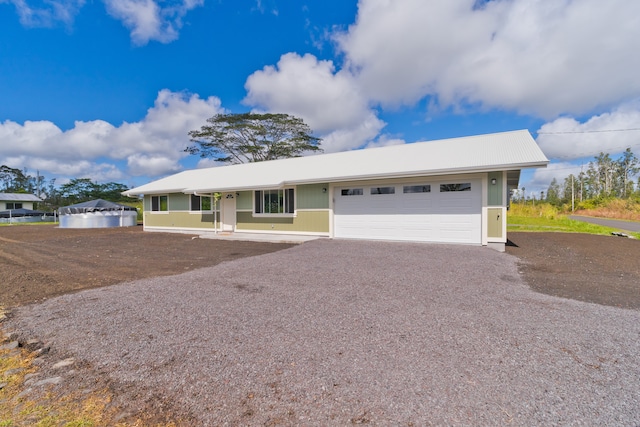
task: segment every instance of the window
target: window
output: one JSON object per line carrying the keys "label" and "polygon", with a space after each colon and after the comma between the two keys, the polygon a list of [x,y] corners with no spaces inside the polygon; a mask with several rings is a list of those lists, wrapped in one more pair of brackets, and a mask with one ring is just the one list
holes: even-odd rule
{"label": "window", "polygon": [[357,188],[353,189],[342,189],[341,192],[341,196],[350,196],[363,195],[363,189],[361,188]]}
{"label": "window", "polygon": [[395,187],[372,187],[370,190],[370,194],[374,195],[385,194],[395,194]]}
{"label": "window", "polygon": [[403,187],[403,193],[407,194],[416,193],[428,193],[432,190],[430,185],[409,185]]}
{"label": "window", "polygon": [[22,203],[12,202],[7,202],[6,204],[6,208],[7,210],[22,209],[23,205]]}
{"label": "window", "polygon": [[255,191],[254,195],[255,199],[254,213],[259,214],[293,214],[295,209],[294,188],[290,188],[288,189],[281,189],[269,190]]}
{"label": "window", "polygon": [[151,199],[151,210],[154,211],[168,211],[168,196],[164,195],[165,196],[152,196]]}
{"label": "window", "polygon": [[191,211],[212,211],[212,198],[209,196],[203,196],[191,195]]}
{"label": "window", "polygon": [[440,184],[440,192],[450,192],[467,191],[471,191],[471,184],[469,183],[459,183],[455,184]]}

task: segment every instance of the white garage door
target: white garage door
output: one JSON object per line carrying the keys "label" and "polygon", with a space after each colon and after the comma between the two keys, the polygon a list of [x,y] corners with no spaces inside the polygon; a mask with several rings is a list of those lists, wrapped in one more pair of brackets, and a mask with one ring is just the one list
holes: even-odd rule
{"label": "white garage door", "polygon": [[334,235],[338,238],[349,238],[395,240],[481,244],[481,180],[452,180],[445,182],[432,182],[399,184],[359,185],[335,188],[334,197]]}

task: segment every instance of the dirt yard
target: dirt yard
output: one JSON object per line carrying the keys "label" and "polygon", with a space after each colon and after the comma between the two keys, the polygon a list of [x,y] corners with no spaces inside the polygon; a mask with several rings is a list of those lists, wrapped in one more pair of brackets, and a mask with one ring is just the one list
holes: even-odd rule
{"label": "dirt yard", "polygon": [[507,252],[521,259],[521,270],[528,285],[536,291],[556,296],[623,308],[640,309],[640,241],[621,237],[566,233],[514,233],[509,233],[510,244],[507,248]]}
{"label": "dirt yard", "polygon": [[[291,246],[283,244],[198,239],[190,235],[162,233],[144,233],[141,227],[110,229],[62,229],[47,225],[43,226],[0,226],[0,305],[6,308],[42,300],[56,295],[138,279],[176,274],[203,267],[212,266],[224,261],[276,251]],[[640,241],[618,237],[557,233],[509,233],[510,243],[506,251],[522,260],[522,271],[528,284],[537,291],[557,296],[625,308],[640,309]]]}
{"label": "dirt yard", "polygon": [[284,244],[197,239],[193,235],[143,232],[141,227],[101,229],[62,229],[49,225],[36,226],[0,226],[0,307],[8,308],[83,289],[100,287],[143,278],[172,275],[199,268],[218,264],[225,261],[277,251],[291,246]]}

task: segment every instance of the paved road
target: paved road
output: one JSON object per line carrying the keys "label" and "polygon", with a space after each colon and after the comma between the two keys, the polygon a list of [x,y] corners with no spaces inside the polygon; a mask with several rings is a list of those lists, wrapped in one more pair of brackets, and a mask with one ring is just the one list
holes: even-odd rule
{"label": "paved road", "polygon": [[640,232],[640,222],[617,220],[591,217],[572,215],[568,218],[575,220],[581,221],[604,226],[615,228],[626,231],[636,232]]}

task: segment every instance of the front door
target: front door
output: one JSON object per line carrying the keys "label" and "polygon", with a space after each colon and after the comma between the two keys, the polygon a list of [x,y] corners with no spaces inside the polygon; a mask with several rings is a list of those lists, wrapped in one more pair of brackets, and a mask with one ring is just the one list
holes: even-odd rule
{"label": "front door", "polygon": [[222,193],[221,204],[221,217],[222,231],[228,231],[232,232],[235,231],[236,223],[236,206],[235,193]]}

